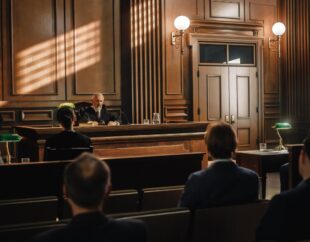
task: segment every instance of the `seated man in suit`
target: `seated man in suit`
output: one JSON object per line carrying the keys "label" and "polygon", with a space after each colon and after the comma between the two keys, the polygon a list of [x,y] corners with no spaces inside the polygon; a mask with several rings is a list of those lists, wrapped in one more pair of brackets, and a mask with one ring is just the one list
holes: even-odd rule
{"label": "seated man in suit", "polygon": [[120,123],[113,114],[109,112],[104,104],[104,97],[101,93],[97,93],[93,95],[92,100],[92,106],[86,107],[84,113],[78,122],[82,122],[95,121],[101,124],[111,125],[112,126],[119,125]]}
{"label": "seated man in suit", "polygon": [[72,220],[68,225],[36,236],[33,241],[73,242],[99,241],[112,242],[126,241],[141,242],[146,242],[147,238],[145,225],[142,221],[134,220],[114,220],[105,216],[102,212],[105,198],[107,197],[111,187],[110,180],[110,170],[106,163],[89,153],[84,153],[66,167],[64,175],[64,195],[68,202],[71,208],[73,216]]}
{"label": "seated man in suit", "polygon": [[65,129],[61,132],[51,137],[46,140],[45,147],[44,160],[51,160],[47,156],[46,147],[52,148],[81,148],[83,147],[88,148],[91,146],[91,142],[90,138],[82,134],[78,133],[74,131],[73,126],[75,119],[75,117],[74,110],[68,107],[63,107],[57,110],[57,119],[61,126]]}
{"label": "seated man in suit", "polygon": [[310,240],[310,231],[308,222],[307,222],[310,217],[310,140],[310,136],[305,139],[303,149],[300,154],[299,159],[299,172],[303,179],[298,186],[288,191],[279,194],[273,197],[265,214],[257,230],[256,237],[258,241],[270,240],[274,241],[291,241]]}
{"label": "seated man in suit", "polygon": [[258,176],[254,171],[240,167],[232,160],[232,156],[236,149],[237,143],[236,134],[230,125],[221,123],[208,127],[205,139],[209,155],[213,158],[214,162],[205,170],[192,173],[186,183],[185,188],[179,203],[179,206],[194,209],[204,208],[213,206],[233,204],[244,203],[254,201],[258,199],[259,183]]}

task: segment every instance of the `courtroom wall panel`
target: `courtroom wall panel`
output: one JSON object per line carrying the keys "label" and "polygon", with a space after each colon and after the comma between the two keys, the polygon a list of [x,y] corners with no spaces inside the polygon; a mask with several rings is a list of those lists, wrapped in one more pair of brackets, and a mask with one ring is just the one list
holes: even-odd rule
{"label": "courtroom wall panel", "polygon": [[216,20],[229,21],[244,22],[244,0],[232,0],[228,1],[222,0],[206,0],[205,17],[208,20]]}
{"label": "courtroom wall panel", "polygon": [[82,98],[91,98],[92,93],[100,92],[104,94],[106,99],[113,100],[120,100],[120,35],[119,31],[120,23],[119,1],[107,0],[104,1],[100,0],[76,0],[74,1],[66,1],[66,54],[67,86],[68,88],[67,93],[68,99],[79,100]]}
{"label": "courtroom wall panel", "polygon": [[264,24],[263,47],[261,51],[263,56],[261,63],[263,70],[262,76],[263,78],[262,92],[263,96],[261,101],[263,116],[264,116],[262,130],[265,131],[261,133],[262,139],[260,140],[264,140],[269,144],[274,144],[279,142],[275,131],[270,127],[280,120],[280,93],[278,75],[278,58],[276,46],[269,46],[269,38],[275,38],[271,30],[274,23],[277,22],[277,8],[276,1],[264,0],[245,0],[245,17],[247,22],[260,23]]}
{"label": "courtroom wall panel", "polygon": [[1,43],[2,57],[1,64],[0,107],[3,112],[12,112],[16,114],[16,119],[6,122],[13,125],[18,123],[37,124],[54,124],[55,115],[51,115],[60,103],[68,101],[72,102],[85,101],[90,101],[92,93],[101,92],[105,94],[106,103],[111,109],[120,111],[121,101],[120,58],[120,20],[119,1],[83,0],[39,0],[1,0]]}
{"label": "courtroom wall panel", "polygon": [[2,1],[3,26],[3,74],[4,100],[12,102],[18,101],[49,100],[64,100],[65,96],[64,70],[63,66],[65,58],[63,51],[58,51],[64,45],[63,25],[64,9],[63,0],[41,0],[43,1],[29,0],[22,1],[14,0]]}
{"label": "courtroom wall panel", "polygon": [[309,80],[310,74],[310,34],[309,30],[310,26],[310,4],[308,0],[292,1],[294,0],[282,0],[280,6],[281,14],[281,18],[286,26],[287,27],[287,31],[283,38],[282,45],[282,72],[283,96],[282,101],[283,109],[282,118],[288,120],[292,123],[293,129],[291,132],[294,137],[295,135],[295,140],[301,142],[310,128],[310,114],[309,110],[310,102],[309,94],[310,86]]}
{"label": "courtroom wall panel", "polygon": [[161,61],[162,51],[162,25],[161,21],[162,17],[162,5],[160,0],[130,0],[130,29],[131,34],[130,38],[131,44],[130,49],[131,47],[131,75],[132,103],[133,123],[141,123],[146,118],[151,119],[154,112],[162,114],[162,94],[163,72],[163,65]]}
{"label": "courtroom wall panel", "polygon": [[[128,113],[137,124],[144,118],[151,118],[152,112],[160,112],[165,122],[185,122],[193,119],[193,75],[191,53],[188,38],[188,33],[199,33],[224,35],[243,26],[263,26],[264,45],[260,50],[262,58],[258,60],[261,67],[258,79],[263,81],[262,88],[263,92],[260,98],[260,111],[270,119],[277,120],[279,115],[279,84],[277,78],[277,53],[268,47],[268,38],[272,37],[271,27],[277,18],[277,9],[276,0],[123,0],[22,0],[1,0],[1,43],[2,57],[0,75],[1,79],[0,94],[1,104],[1,111],[16,113],[16,123],[53,124],[48,113],[64,101],[88,101],[93,92],[103,92],[106,96],[107,105],[113,109],[120,110],[124,103]],[[186,32],[184,38],[184,53],[181,55],[180,46],[171,46],[171,32],[176,30],[173,24],[175,18],[180,15],[188,15],[194,24]],[[36,110],[31,118],[23,119],[23,110]],[[264,133],[260,136],[272,142],[275,138]],[[121,40],[126,42],[127,49],[121,46]],[[263,118],[261,131],[268,120]]]}

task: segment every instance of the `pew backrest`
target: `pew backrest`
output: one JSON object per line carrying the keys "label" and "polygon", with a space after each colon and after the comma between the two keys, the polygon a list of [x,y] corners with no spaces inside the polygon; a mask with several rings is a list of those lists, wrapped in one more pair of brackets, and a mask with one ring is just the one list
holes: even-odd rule
{"label": "pew backrest", "polygon": [[28,223],[42,221],[56,221],[58,214],[58,197],[37,197],[39,198],[24,199],[4,200],[0,201],[0,225],[16,224],[21,223]]}
{"label": "pew backrest", "polygon": [[154,210],[144,213],[142,212],[122,217],[122,216],[118,219],[138,219],[144,221],[147,229],[148,237],[149,242],[185,242],[188,240],[188,236],[190,221],[190,211],[187,209],[183,209],[173,208],[175,209],[159,210]]}
{"label": "pew backrest", "polygon": [[149,210],[162,209],[173,208],[177,207],[179,200],[184,189],[184,186],[167,186],[169,187],[164,187],[146,188],[142,190],[142,196],[141,209],[142,211]]}
{"label": "pew backrest", "polygon": [[258,225],[268,206],[268,201],[265,200],[252,203],[219,207],[200,209],[195,211],[194,216],[192,239],[193,242],[217,241],[234,242],[250,242],[255,240],[255,233]]}

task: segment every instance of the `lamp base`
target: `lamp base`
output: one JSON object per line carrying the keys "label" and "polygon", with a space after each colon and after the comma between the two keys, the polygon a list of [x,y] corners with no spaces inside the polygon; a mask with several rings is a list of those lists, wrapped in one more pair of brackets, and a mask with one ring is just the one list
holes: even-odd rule
{"label": "lamp base", "polygon": [[287,150],[287,148],[283,145],[281,144],[277,146],[273,149],[279,151],[283,150]]}

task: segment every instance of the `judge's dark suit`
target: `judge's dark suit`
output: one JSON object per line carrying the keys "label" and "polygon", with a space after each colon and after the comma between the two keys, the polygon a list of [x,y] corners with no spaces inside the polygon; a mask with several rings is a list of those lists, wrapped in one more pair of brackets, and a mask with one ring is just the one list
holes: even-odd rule
{"label": "judge's dark suit", "polygon": [[289,241],[310,240],[310,228],[309,224],[310,212],[310,179],[307,180],[302,181],[298,186],[291,190],[282,193],[278,195],[274,196],[270,202],[269,207],[260,224],[257,230],[256,237],[257,241],[264,240]]}
{"label": "judge's dark suit", "polygon": [[90,107],[85,108],[84,112],[82,116],[79,120],[79,122],[97,121],[99,123],[107,124],[111,121],[116,121],[116,117],[111,113],[107,110],[105,106],[103,106],[100,112],[100,116],[98,118],[98,115],[92,106],[88,106]]}
{"label": "judge's dark suit", "polygon": [[83,214],[75,216],[72,220],[71,223],[64,227],[53,230],[42,234],[35,237],[32,241],[39,242],[89,242],[87,241],[96,242],[146,242],[147,240],[146,230],[144,225],[141,221],[135,220],[115,220],[109,219],[103,215],[98,212]]}
{"label": "judge's dark suit", "polygon": [[46,147],[55,148],[70,148],[85,147],[87,148],[91,146],[91,142],[90,138],[82,134],[78,133],[74,131],[63,131],[59,133],[55,135],[54,135],[46,140],[44,158],[44,160],[47,160],[46,153]]}
{"label": "judge's dark suit", "polygon": [[179,204],[179,206],[196,209],[222,205],[244,203],[257,200],[259,187],[258,177],[255,172],[248,169],[237,166],[234,162],[229,160],[227,161],[215,161],[210,167],[203,171],[199,171],[192,174],[189,178],[187,182]]}

